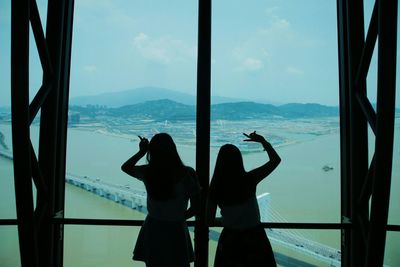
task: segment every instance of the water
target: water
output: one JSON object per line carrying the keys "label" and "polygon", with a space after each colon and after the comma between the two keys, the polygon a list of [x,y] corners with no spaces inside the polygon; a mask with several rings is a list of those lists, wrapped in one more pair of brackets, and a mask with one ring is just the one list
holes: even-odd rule
{"label": "water", "polygon": [[[259,185],[258,193],[269,192],[271,196],[271,221],[308,222],[340,222],[340,176],[339,135],[335,132],[317,136],[308,136],[297,143],[276,148],[283,161],[275,172]],[[143,189],[143,184],[119,171],[121,164],[130,156],[137,151],[138,144],[135,138],[125,138],[75,129],[68,129],[67,170],[72,173],[96,177],[109,182]],[[65,226],[65,266],[132,266],[130,258],[138,227],[88,226]],[[142,219],[143,214],[86,192],[66,184],[66,198],[65,217],[124,219]],[[15,218],[15,204],[13,188],[12,169],[11,162],[0,158],[0,187],[2,200],[0,204],[0,218]],[[389,219],[389,223],[400,224],[400,206],[393,203],[399,203],[400,174],[399,169],[400,150],[397,143],[395,147],[394,174]],[[0,262],[13,262],[11,258],[18,258],[17,239],[12,237],[16,232],[14,227],[1,227],[1,236],[9,238],[0,240],[1,251],[12,251],[16,253],[0,253]],[[340,245],[340,232],[311,230],[303,231],[293,230],[294,233],[338,249]],[[395,250],[400,246],[399,233],[390,233],[388,237],[385,263],[394,266],[400,265],[400,257]],[[251,169],[265,162],[267,158],[266,153],[260,148],[244,154],[245,169]],[[179,153],[187,165],[194,166],[195,158],[195,150],[193,146],[178,143]],[[291,253],[294,257],[309,261],[313,260],[302,255],[275,245],[274,249],[284,253]],[[0,129],[5,135],[5,140],[10,143],[10,126],[0,124]],[[212,171],[218,147],[211,147],[211,169]],[[36,147],[38,128],[32,127],[32,138]],[[210,242],[211,255],[215,250],[215,242]],[[321,168],[326,165],[331,166],[332,170],[326,172]],[[399,127],[396,127],[396,140],[399,140]]]}

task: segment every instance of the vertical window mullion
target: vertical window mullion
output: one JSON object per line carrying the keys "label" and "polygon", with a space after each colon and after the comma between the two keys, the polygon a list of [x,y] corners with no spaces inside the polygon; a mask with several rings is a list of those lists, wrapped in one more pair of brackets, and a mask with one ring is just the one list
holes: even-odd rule
{"label": "vertical window mullion", "polygon": [[195,267],[202,267],[207,266],[208,260],[208,227],[205,220],[206,202],[209,181],[210,151],[210,114],[211,92],[211,0],[199,0],[198,27],[198,49],[197,72],[197,90],[196,123],[196,169],[202,189],[201,196],[201,209],[199,214],[196,218],[195,237],[195,248],[196,258]]}

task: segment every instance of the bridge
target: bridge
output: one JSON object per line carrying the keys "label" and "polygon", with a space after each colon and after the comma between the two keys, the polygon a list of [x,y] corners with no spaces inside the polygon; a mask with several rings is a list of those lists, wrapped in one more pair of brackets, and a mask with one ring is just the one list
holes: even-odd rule
{"label": "bridge", "polygon": [[[130,188],[127,186],[112,184],[101,180],[97,178],[93,178],[85,176],[79,176],[67,173],[66,178],[66,182],[105,198],[109,199],[115,202],[147,214],[146,201],[146,192],[141,190]],[[311,240],[304,237],[292,230],[288,229],[265,229],[270,240],[282,246],[289,248],[318,259],[332,266],[340,266],[341,254],[339,250]],[[283,220],[280,215],[269,207],[270,195],[268,192],[257,196],[258,202],[261,213],[261,221],[267,221],[282,222]],[[210,239],[216,241],[218,240],[220,233],[214,230],[210,230]],[[303,262],[294,266],[312,266]],[[281,257],[288,257],[281,254]],[[286,264],[284,266],[290,266]]]}
{"label": "bridge", "polygon": [[67,172],[66,176],[65,181],[70,184],[81,188],[85,190],[118,203],[128,207],[142,212],[147,213],[146,202],[146,197],[147,195],[145,191],[131,188],[128,186],[117,185],[103,181],[97,178],[93,178],[86,176],[80,176],[71,174]]}

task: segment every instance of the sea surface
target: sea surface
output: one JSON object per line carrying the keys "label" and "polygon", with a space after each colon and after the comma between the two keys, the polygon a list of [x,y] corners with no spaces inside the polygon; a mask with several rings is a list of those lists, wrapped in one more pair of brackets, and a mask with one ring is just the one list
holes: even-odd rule
{"label": "sea surface", "polygon": [[[275,144],[282,159],[280,166],[257,187],[257,194],[269,192],[271,197],[267,213],[269,222],[340,222],[340,153],[338,131],[331,130],[316,135],[309,131],[304,135],[296,134],[293,141],[285,145]],[[68,128],[67,171],[74,174],[93,177],[116,184],[133,188],[144,189],[143,184],[120,171],[121,164],[138,150],[138,139],[134,136],[118,135],[102,131],[97,132],[75,128]],[[64,248],[64,266],[144,266],[137,262],[132,263],[131,255],[139,227],[93,226],[72,225],[64,228],[65,239]],[[65,202],[65,217],[80,218],[139,219],[144,218],[144,214],[67,184]],[[16,218],[14,192],[12,162],[0,157],[0,218]],[[400,140],[400,128],[398,123],[396,127],[392,188],[389,218],[389,224],[400,224]],[[17,230],[15,226],[0,226],[0,266],[19,266]],[[340,249],[340,230],[291,230],[287,232],[334,248]],[[246,146],[241,146],[241,137],[233,136],[231,139],[228,135],[227,140],[231,140],[242,149],[245,167],[249,170],[262,164],[267,160],[267,154],[260,148],[252,146],[250,150],[245,150]],[[388,232],[385,262],[386,266],[400,266],[400,255],[396,252],[400,244],[400,233]],[[178,140],[177,144],[179,152],[185,164],[195,167],[195,147],[191,143]],[[274,250],[318,266],[330,266],[308,256],[273,243]],[[7,146],[11,150],[11,126],[6,124],[0,124],[0,130],[4,135]],[[212,172],[219,146],[211,146],[210,174]],[[37,147],[39,128],[34,126],[30,129],[34,147]],[[235,123],[236,132],[227,130],[227,134],[241,134],[242,129],[251,129],[251,124],[243,124],[240,129]],[[210,264],[215,252],[216,242],[210,240]],[[325,171],[323,166],[328,166],[331,170]],[[269,136],[267,132],[257,131],[260,133]],[[274,135],[279,137],[279,132],[274,131]],[[369,141],[373,144],[373,138]]]}

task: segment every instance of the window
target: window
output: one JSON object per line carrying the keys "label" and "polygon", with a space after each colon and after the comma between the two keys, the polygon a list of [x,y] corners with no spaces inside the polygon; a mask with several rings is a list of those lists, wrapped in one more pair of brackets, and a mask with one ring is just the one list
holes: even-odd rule
{"label": "window", "polygon": [[[283,159],[278,169],[259,185],[258,192],[263,222],[272,243],[278,264],[311,264],[321,266],[341,266],[341,231],[349,225],[341,221],[340,205],[349,201],[340,199],[340,152],[338,102],[337,18],[335,1],[310,0],[305,2],[252,1],[243,5],[242,1],[214,1],[212,11],[212,58],[199,58],[199,71],[196,77],[198,53],[208,49],[197,36],[211,36],[206,26],[198,33],[198,19],[211,18],[198,12],[198,4],[206,1],[109,1],[76,0],[75,5],[69,101],[65,200],[65,219],[60,220],[64,227],[64,266],[110,265],[131,266],[130,257],[139,228],[123,226],[129,224],[140,225],[146,214],[144,185],[120,171],[121,164],[138,150],[138,135],[150,138],[157,132],[167,132],[172,135],[185,164],[195,167],[197,156],[210,153],[210,159],[198,169],[212,173],[219,147],[226,143],[236,144],[243,152],[246,170],[264,163],[267,157],[259,146],[242,142],[242,133],[255,130],[270,140]],[[0,241],[0,261],[12,265],[19,265],[16,220],[12,162],[7,155],[11,153],[10,94],[2,90],[0,100],[0,179],[0,208],[0,231],[5,238]],[[397,190],[399,186],[399,109],[396,113],[393,173],[389,215],[389,224],[400,224]],[[42,70],[31,30],[29,52],[30,96],[32,100],[42,82]],[[384,264],[395,265],[400,260],[395,251],[398,246],[398,232],[388,231]],[[1,39],[10,43],[10,1],[0,4],[0,29]],[[196,97],[201,108],[207,106],[208,85],[201,76],[209,71],[211,66],[211,118],[196,116]],[[373,56],[367,79],[369,101],[376,102],[375,92],[377,55]],[[210,227],[208,262],[212,264],[221,227]],[[0,60],[0,78],[4,88],[10,87],[10,60]],[[32,144],[38,154],[39,120],[38,116],[30,128]],[[46,0],[37,0],[44,28],[46,24]],[[208,131],[195,131],[200,128],[207,129],[209,122],[211,126],[210,147],[200,145],[198,141],[208,141]],[[364,9],[367,23],[372,11],[372,1],[365,1]],[[9,58],[10,46],[0,46],[0,58]],[[369,131],[369,148],[373,147],[374,135]],[[198,237],[196,244],[207,245],[207,240]]]}

